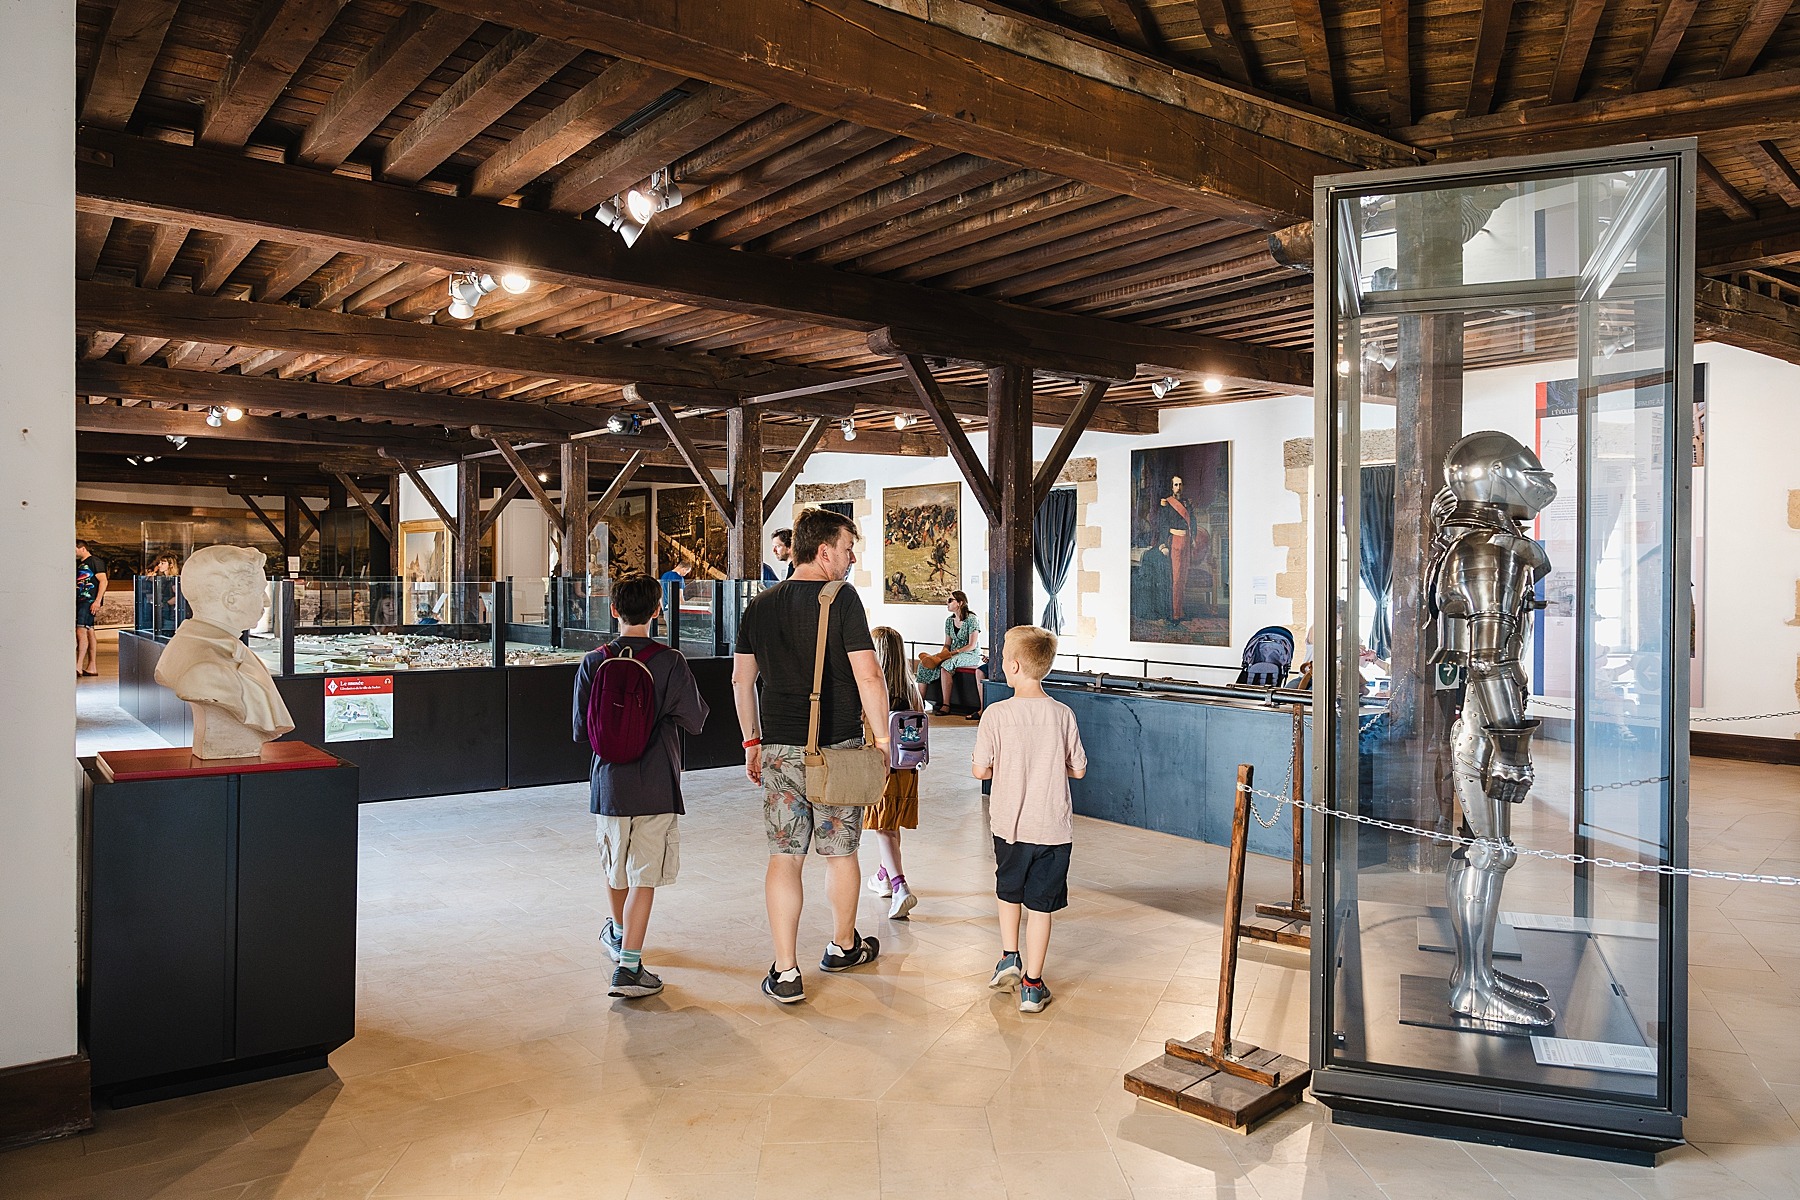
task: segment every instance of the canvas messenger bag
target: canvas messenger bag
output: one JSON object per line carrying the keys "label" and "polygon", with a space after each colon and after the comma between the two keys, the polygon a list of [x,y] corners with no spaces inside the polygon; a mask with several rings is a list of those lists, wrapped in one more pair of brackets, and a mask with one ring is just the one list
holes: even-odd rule
{"label": "canvas messenger bag", "polygon": [[826,654],[830,606],[845,583],[840,580],[828,582],[819,594],[820,607],[807,741],[804,750],[806,799],[811,803],[837,806],[868,807],[882,798],[887,776],[887,755],[876,745],[865,715],[863,722],[865,745],[856,748],[820,749],[819,740],[821,697]]}

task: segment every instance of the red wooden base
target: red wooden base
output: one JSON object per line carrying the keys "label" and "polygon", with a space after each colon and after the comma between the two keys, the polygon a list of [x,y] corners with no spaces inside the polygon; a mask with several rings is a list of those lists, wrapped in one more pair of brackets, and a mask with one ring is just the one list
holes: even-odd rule
{"label": "red wooden base", "polygon": [[340,760],[327,752],[302,742],[272,742],[264,745],[260,756],[220,759],[202,759],[194,756],[191,747],[118,751],[108,751],[95,756],[96,769],[107,782],[121,782],[336,767]]}

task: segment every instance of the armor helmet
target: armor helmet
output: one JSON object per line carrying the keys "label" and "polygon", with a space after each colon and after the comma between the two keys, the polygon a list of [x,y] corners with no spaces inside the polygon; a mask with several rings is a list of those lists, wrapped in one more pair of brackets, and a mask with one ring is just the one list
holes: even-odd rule
{"label": "armor helmet", "polygon": [[1529,518],[1541,512],[1556,498],[1557,490],[1552,475],[1542,465],[1535,453],[1506,433],[1491,430],[1467,434],[1451,448],[1444,462],[1445,482],[1460,501],[1497,505],[1516,518]]}

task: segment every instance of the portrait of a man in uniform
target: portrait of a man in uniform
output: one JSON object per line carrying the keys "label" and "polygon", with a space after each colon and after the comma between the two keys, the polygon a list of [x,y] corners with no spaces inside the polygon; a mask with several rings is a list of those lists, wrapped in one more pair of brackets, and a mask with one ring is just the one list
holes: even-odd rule
{"label": "portrait of a man in uniform", "polygon": [[1221,442],[1135,451],[1132,456],[1132,640],[1229,646],[1230,445]]}

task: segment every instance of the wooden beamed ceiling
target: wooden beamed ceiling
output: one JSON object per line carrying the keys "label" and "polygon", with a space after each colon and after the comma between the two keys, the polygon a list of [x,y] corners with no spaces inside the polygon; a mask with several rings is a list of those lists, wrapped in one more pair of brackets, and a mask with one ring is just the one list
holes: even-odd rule
{"label": "wooden beamed ceiling", "polygon": [[[157,410],[239,402],[257,419],[348,426],[320,434],[417,439],[431,427],[555,439],[600,426],[633,384],[702,388],[737,396],[801,392],[771,429],[804,429],[807,414],[855,412],[868,450],[895,415],[920,412],[915,392],[868,340],[878,328],[931,356],[952,408],[981,424],[980,363],[1038,367],[1037,419],[1055,425],[1080,401],[1082,378],[1115,378],[1092,427],[1127,432],[1155,428],[1156,409],[1305,390],[1310,382],[1310,277],[1266,233],[1305,219],[1315,174],[1693,134],[1703,155],[1701,270],[1734,291],[1704,291],[1713,336],[1780,345],[1800,280],[1800,14],[1772,0],[1578,0],[1566,10],[1501,0],[1017,0],[935,0],[928,10],[890,0],[640,5],[607,0],[90,0],[82,5],[78,239],[84,408]],[[667,166],[686,195],[630,249],[586,214]],[[532,289],[486,296],[469,322],[447,316],[450,271],[525,267]],[[1163,399],[1148,389],[1164,373],[1188,384]]]}

